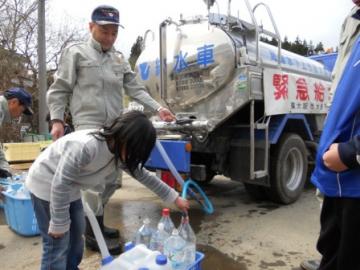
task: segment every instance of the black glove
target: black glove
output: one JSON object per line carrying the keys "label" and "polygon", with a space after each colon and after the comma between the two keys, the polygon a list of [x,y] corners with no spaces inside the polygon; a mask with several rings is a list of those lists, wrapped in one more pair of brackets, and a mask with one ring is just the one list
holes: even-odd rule
{"label": "black glove", "polygon": [[3,178],[12,177],[12,175],[9,171],[2,169],[0,169],[0,178]]}

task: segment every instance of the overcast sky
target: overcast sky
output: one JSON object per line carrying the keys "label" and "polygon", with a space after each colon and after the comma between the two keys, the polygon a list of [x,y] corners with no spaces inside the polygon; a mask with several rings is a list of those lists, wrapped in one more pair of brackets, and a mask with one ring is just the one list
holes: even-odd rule
{"label": "overcast sky", "polygon": [[[143,34],[148,29],[158,32],[159,23],[168,17],[178,20],[181,13],[185,16],[197,15],[198,14],[207,15],[207,10],[203,0],[157,0],[153,1],[143,0],[51,0],[48,2],[49,14],[52,24],[59,24],[64,23],[80,25],[87,29],[90,18],[90,14],[95,7],[102,4],[109,4],[119,9],[120,13],[120,21],[126,28],[119,31],[118,39],[115,45],[117,49],[123,52],[128,56],[132,45],[138,36]],[[345,17],[351,9],[353,5],[352,0],[249,0],[252,7],[259,2],[263,2],[269,5],[282,38],[286,35],[290,41],[294,41],[297,36],[308,41],[312,40],[315,45],[322,40],[325,47],[337,47],[341,25]],[[236,16],[239,12],[240,18],[249,21],[243,0],[232,0],[232,14]],[[226,13],[228,0],[217,0],[219,8],[220,13]],[[263,10],[259,9],[257,18],[267,27],[268,21],[263,14]],[[216,5],[210,11],[217,12],[218,8]]]}

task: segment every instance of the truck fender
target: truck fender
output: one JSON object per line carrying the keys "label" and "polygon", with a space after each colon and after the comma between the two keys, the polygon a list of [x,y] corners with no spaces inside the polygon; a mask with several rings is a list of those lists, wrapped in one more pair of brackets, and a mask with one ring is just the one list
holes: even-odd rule
{"label": "truck fender", "polygon": [[[271,117],[269,128],[269,140],[270,144],[277,144],[281,136],[285,131],[288,132],[290,127],[292,132],[299,134],[304,140],[313,141],[314,139],[313,135],[311,131],[310,126],[304,114],[288,114],[284,115],[276,115]],[[293,125],[294,121],[296,121],[296,125]]]}

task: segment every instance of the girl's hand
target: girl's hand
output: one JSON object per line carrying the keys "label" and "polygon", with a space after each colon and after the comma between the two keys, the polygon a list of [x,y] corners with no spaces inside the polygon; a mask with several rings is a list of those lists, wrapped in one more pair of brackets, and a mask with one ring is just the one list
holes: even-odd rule
{"label": "girl's hand", "polygon": [[52,237],[56,239],[61,238],[64,236],[64,233],[58,233],[48,232],[48,234]]}
{"label": "girl's hand", "polygon": [[190,205],[189,207],[189,202],[187,200],[182,198],[183,197],[178,196],[176,200],[175,201],[175,205],[182,211],[187,213],[189,209]]}

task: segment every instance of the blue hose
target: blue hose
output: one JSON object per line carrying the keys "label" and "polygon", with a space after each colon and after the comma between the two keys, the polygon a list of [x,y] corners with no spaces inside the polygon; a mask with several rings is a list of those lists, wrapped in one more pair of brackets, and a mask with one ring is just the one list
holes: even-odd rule
{"label": "blue hose", "polygon": [[[190,179],[185,182],[177,171],[175,167],[171,161],[165,150],[161,144],[160,141],[156,140],[156,147],[158,150],[164,161],[175,178],[177,182],[181,185],[183,189],[182,193],[182,197],[186,199],[187,193],[197,201],[203,208],[206,213],[211,214],[212,214],[214,210],[212,205],[210,201],[206,195],[200,187],[194,181],[190,180]],[[204,205],[203,202],[199,200],[198,196],[189,188],[189,185],[192,185],[201,195],[204,199],[205,203]]]}
{"label": "blue hose", "polygon": [[188,179],[182,188],[182,197],[186,199],[187,197],[187,192],[188,190],[190,185],[194,187],[200,194],[204,199],[205,204],[201,203],[202,206],[204,210],[207,214],[211,214],[215,211],[211,202],[204,192],[197,183],[190,179]]}

